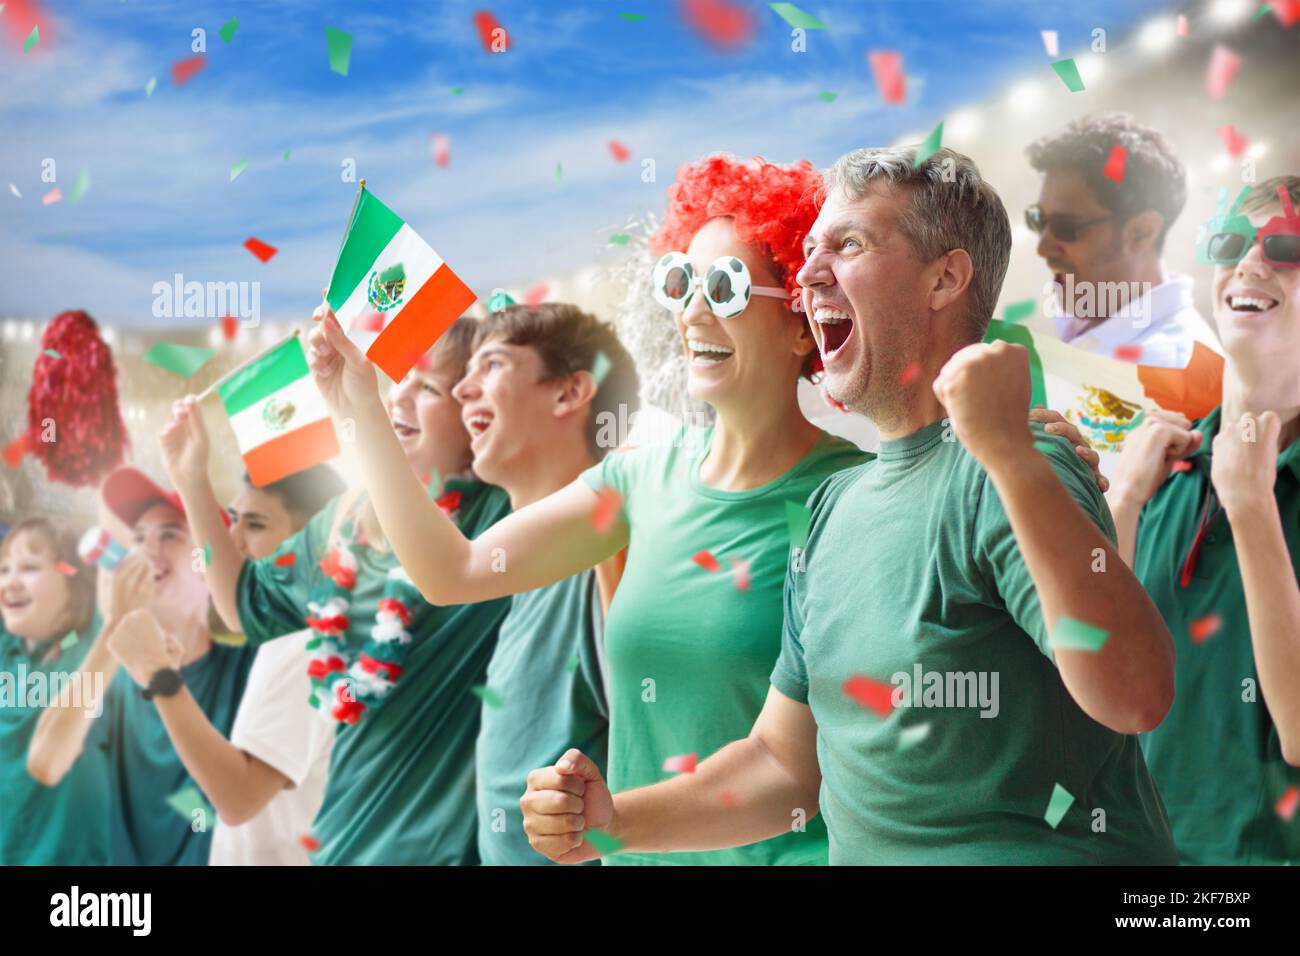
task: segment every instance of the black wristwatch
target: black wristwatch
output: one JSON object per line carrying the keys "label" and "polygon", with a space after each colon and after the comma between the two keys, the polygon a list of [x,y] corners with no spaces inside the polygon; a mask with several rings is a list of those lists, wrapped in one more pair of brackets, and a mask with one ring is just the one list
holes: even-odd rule
{"label": "black wristwatch", "polygon": [[157,697],[172,697],[184,686],[184,679],[179,671],[170,667],[157,670],[151,678],[148,686],[141,690],[142,697],[146,700],[151,700]]}

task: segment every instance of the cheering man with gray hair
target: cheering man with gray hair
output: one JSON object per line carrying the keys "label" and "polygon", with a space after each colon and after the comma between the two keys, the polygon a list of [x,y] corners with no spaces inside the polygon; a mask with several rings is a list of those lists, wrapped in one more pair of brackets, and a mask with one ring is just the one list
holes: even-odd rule
{"label": "cheering man with gray hair", "polygon": [[832,475],[809,499],[812,530],[787,567],[783,647],[764,707],[748,737],[720,748],[690,774],[612,795],[589,758],[572,749],[554,766],[533,771],[521,803],[532,846],[555,861],[578,862],[615,849],[659,852],[714,849],[773,837],[821,811],[829,834],[831,864],[1175,863],[1168,823],[1134,735],[1157,726],[1173,702],[1173,644],[1159,612],[1114,550],[1114,527],[1097,486],[1068,443],[1025,421],[1030,394],[1028,353],[1009,343],[980,344],[1007,267],[1011,232],[1002,202],[969,159],[945,148],[918,165],[909,149],[863,149],[843,157],[827,175],[827,196],[807,240],[799,279],[832,396],[874,420],[883,438],[879,458]]}

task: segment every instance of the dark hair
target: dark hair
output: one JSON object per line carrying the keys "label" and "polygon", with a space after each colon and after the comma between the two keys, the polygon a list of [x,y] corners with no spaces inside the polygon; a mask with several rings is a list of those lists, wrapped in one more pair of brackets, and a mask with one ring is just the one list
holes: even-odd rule
{"label": "dark hair", "polygon": [[76,571],[67,578],[70,590],[69,610],[72,618],[72,627],[85,639],[96,609],[96,573],[94,568],[85,564],[78,554],[78,536],[75,531],[44,517],[33,517],[21,521],[10,529],[0,541],[0,561],[7,555],[15,540],[23,533],[30,533],[40,538],[57,563],[63,562]]}
{"label": "dark hair", "polygon": [[[1187,193],[1185,168],[1167,139],[1159,131],[1139,125],[1130,114],[1114,112],[1086,116],[1071,122],[1064,129],[1033,142],[1026,150],[1031,165],[1038,171],[1071,170],[1081,175],[1100,204],[1112,213],[1125,218],[1149,210],[1157,211],[1164,218],[1156,249],[1162,250],[1166,235],[1185,205]],[[1127,153],[1122,182],[1116,182],[1102,173],[1115,145],[1122,145]]]}
{"label": "dark hair", "polygon": [[1282,175],[1265,180],[1254,187],[1242,204],[1239,210],[1240,214],[1244,215],[1269,209],[1279,205],[1278,187],[1286,187],[1294,209],[1300,210],[1300,176],[1290,175]]}
{"label": "dark hair", "polygon": [[509,344],[534,348],[542,361],[544,382],[563,378],[580,371],[594,371],[599,354],[609,363],[592,404],[587,437],[588,450],[597,461],[609,450],[597,442],[604,412],[618,417],[619,406],[626,408],[627,418],[639,408],[639,381],[633,359],[616,335],[612,326],[570,304],[549,302],[535,306],[513,305],[491,314],[479,322],[475,348],[492,339],[500,338]]}
{"label": "dark hair", "polygon": [[459,317],[425,355],[421,362],[421,367],[427,368],[430,362],[445,362],[451,365],[451,377],[453,384],[464,377],[465,371],[474,350],[480,322],[469,314]]}
{"label": "dark hair", "polygon": [[[318,464],[256,489],[274,495],[292,516],[305,520],[316,514],[331,500],[343,492],[345,484],[336,472],[327,465]],[[253,488],[249,475],[245,472],[243,481]]]}

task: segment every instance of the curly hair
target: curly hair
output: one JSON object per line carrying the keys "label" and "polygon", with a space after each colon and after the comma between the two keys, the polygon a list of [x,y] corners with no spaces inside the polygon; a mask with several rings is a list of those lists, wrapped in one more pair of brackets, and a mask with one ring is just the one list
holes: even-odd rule
{"label": "curly hair", "polygon": [[823,183],[822,176],[808,160],[788,165],[773,164],[758,158],[744,163],[727,154],[717,154],[693,164],[684,164],[668,193],[668,207],[664,225],[651,241],[651,252],[657,256],[669,250],[685,251],[695,233],[707,222],[716,218],[730,217],[737,238],[760,248],[782,286],[792,295],[791,304],[798,299],[800,288],[794,278],[804,263],[802,244],[820,209],[819,191]]}

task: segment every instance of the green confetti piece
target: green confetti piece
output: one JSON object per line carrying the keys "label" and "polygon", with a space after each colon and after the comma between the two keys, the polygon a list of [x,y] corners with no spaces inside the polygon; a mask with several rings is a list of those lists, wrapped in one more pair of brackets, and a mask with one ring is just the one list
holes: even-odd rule
{"label": "green confetti piece", "polygon": [[585,837],[593,846],[601,856],[611,855],[622,849],[623,843],[615,838],[599,830],[590,830],[585,833]]}
{"label": "green confetti piece", "polygon": [[463,86],[453,86],[450,90],[451,94],[455,96],[459,96],[463,94],[465,89]]}
{"label": "green confetti piece", "polygon": [[311,708],[316,709],[319,707],[319,699],[314,692],[308,696],[307,702]]}
{"label": "green confetti piece", "polygon": [[1054,787],[1044,819],[1055,830],[1075,799],[1068,791],[1057,783]]}
{"label": "green confetti piece", "polygon": [[1034,312],[1036,304],[1036,300],[1032,299],[1028,299],[1008,304],[1004,312],[1004,321],[1011,323],[1018,323],[1030,317]]}
{"label": "green confetti piece", "polygon": [[442,481],[440,473],[438,469],[434,469],[431,474],[428,486],[428,494],[430,498],[437,498],[437,490],[441,488]]}
{"label": "green confetti piece", "polygon": [[918,148],[913,165],[913,169],[920,166],[941,148],[944,122],[940,122],[925,140]]}
{"label": "green confetti piece", "polygon": [[627,234],[617,233],[609,237],[610,244],[627,245],[631,237]]}
{"label": "green confetti piece", "polygon": [[69,192],[67,200],[70,205],[77,205],[88,191],[90,186],[90,179],[87,171],[83,167]]}
{"label": "green confetti piece", "polygon": [[823,102],[830,103],[835,101],[838,97],[839,93],[828,91],[821,91],[818,95]]}
{"label": "green confetti piece", "polygon": [[579,658],[575,655],[570,658],[566,664],[566,672],[571,674],[575,672],[579,665]]}
{"label": "green confetti piece", "polygon": [[203,549],[204,565],[205,569],[211,567],[211,547],[210,543],[205,543]]}
{"label": "green confetti piece", "polygon": [[61,649],[67,649],[79,643],[80,639],[76,630],[75,629],[71,631],[61,640],[59,645]]}
{"label": "green confetti piece", "polygon": [[811,512],[807,507],[795,501],[785,500],[786,517],[790,541],[793,546],[801,548],[806,547],[811,521]]}
{"label": "green confetti piece", "polygon": [[219,34],[225,43],[231,42],[239,25],[238,19],[233,17],[219,29]]}
{"label": "green confetti piece", "polygon": [[1255,20],[1267,15],[1271,10],[1271,5],[1268,3],[1263,3],[1256,11],[1254,15]]}
{"label": "green confetti piece", "polygon": [[38,26],[34,25],[31,32],[24,43],[23,48],[25,54],[38,44],[40,38]]}
{"label": "green confetti piece", "polygon": [[290,158],[291,152],[290,148],[283,151],[282,160],[287,162]]}
{"label": "green confetti piece", "polygon": [[151,97],[157,82],[156,77],[151,77],[145,86],[146,97]]}
{"label": "green confetti piece", "polygon": [[187,379],[191,377],[211,359],[215,352],[212,348],[190,346],[167,343],[157,343],[144,357],[145,361]]}
{"label": "green confetti piece", "polygon": [[555,177],[557,181],[561,178],[562,172],[562,163],[557,162],[556,167],[555,173]]}
{"label": "green confetti piece", "polygon": [[785,20],[791,27],[807,29],[826,29],[826,24],[802,10],[793,4],[785,2],[771,2],[768,6]]}
{"label": "green confetti piece", "polygon": [[482,700],[484,704],[495,709],[500,709],[504,704],[504,700],[499,692],[487,685],[479,685],[471,688],[471,691]]}
{"label": "green confetti piece", "polygon": [[1079,92],[1084,90],[1084,85],[1073,58],[1068,58],[1051,63],[1052,67],[1071,92]]}
{"label": "green confetti piece", "polygon": [[331,71],[346,77],[349,71],[352,37],[349,33],[330,27],[326,27],[329,62]]}
{"label": "green confetti piece", "polygon": [[167,804],[188,820],[192,819],[193,811],[202,810],[209,816],[214,816],[214,812],[198,789],[194,787],[187,787],[173,794],[167,798]]}
{"label": "green confetti piece", "polygon": [[612,363],[603,352],[598,352],[593,360],[592,376],[598,386],[601,384],[611,368]]}
{"label": "green confetti piece", "polygon": [[43,354],[53,359],[57,360],[62,358],[61,354],[57,350],[50,348],[43,349]]}
{"label": "green confetti piece", "polygon": [[645,15],[630,13],[620,13],[620,17],[631,22],[645,21],[646,17]]}
{"label": "green confetti piece", "polygon": [[1095,652],[1103,647],[1109,636],[1107,631],[1077,620],[1064,616],[1059,618],[1049,638],[1049,644],[1054,648],[1062,648]]}
{"label": "green confetti piece", "polygon": [[931,724],[928,722],[914,726],[902,729],[899,736],[897,750],[901,752],[908,750],[920,743],[928,737],[931,729]]}
{"label": "green confetti piece", "polygon": [[248,164],[248,160],[240,160],[233,164],[230,170],[230,181],[232,182],[242,174]]}

